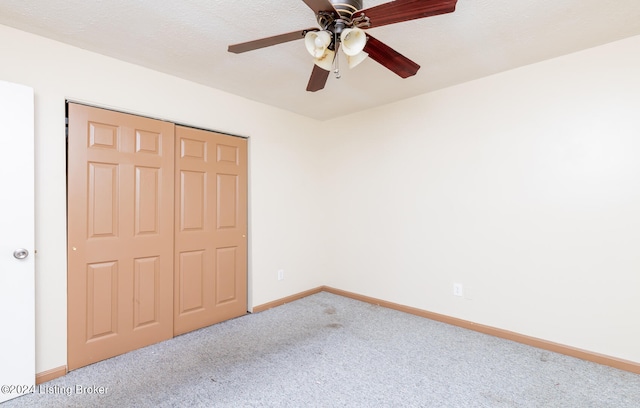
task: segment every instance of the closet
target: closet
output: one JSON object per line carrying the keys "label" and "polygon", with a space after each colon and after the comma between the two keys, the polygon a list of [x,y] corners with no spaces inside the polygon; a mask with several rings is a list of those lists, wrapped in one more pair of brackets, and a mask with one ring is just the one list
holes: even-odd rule
{"label": "closet", "polygon": [[247,141],[242,138],[180,126],[168,122],[72,103],[68,103],[68,183],[68,370],[74,369],[246,313],[247,309]]}

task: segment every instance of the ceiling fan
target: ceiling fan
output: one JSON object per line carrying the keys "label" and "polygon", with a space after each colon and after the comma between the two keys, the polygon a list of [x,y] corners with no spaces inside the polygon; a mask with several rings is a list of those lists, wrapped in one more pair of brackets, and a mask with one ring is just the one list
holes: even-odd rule
{"label": "ceiling fan", "polygon": [[[229,46],[228,51],[234,53],[241,53],[304,38],[306,48],[313,57],[315,64],[306,90],[314,92],[324,88],[334,62],[339,63],[336,54],[340,47],[346,56],[348,65],[352,68],[369,57],[403,78],[407,78],[416,74],[420,66],[364,31],[368,29],[401,22],[454,12],[458,0],[397,0],[364,9],[362,0],[302,0],[306,5],[313,10],[320,28],[315,27]],[[335,67],[335,74],[339,78],[339,68]]]}

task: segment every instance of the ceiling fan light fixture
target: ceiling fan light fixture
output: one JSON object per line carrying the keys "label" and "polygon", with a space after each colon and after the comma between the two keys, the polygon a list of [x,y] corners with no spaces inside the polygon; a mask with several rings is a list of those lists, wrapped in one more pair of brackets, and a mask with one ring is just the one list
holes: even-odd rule
{"label": "ceiling fan light fixture", "polygon": [[310,31],[305,36],[305,45],[308,52],[316,59],[321,58],[326,54],[330,45],[332,40],[332,34],[326,31]]}
{"label": "ceiling fan light fixture", "polygon": [[348,28],[343,30],[340,37],[342,45],[342,49],[344,53],[348,56],[355,56],[362,52],[365,46],[367,41],[367,37],[365,33],[362,29],[356,27],[354,28]]}
{"label": "ceiling fan light fixture", "polygon": [[324,53],[320,58],[316,58],[314,59],[314,63],[319,67],[327,71],[331,71],[333,64],[333,63],[335,56],[335,51],[331,50],[327,48]]}
{"label": "ceiling fan light fixture", "polygon": [[350,69],[354,68],[355,67],[365,60],[369,55],[369,54],[363,51],[353,56],[346,55],[346,57],[347,63]]}

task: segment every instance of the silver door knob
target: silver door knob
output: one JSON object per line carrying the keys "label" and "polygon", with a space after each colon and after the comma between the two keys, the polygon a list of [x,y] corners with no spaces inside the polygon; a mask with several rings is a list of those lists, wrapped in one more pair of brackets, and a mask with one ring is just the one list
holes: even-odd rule
{"label": "silver door knob", "polygon": [[22,248],[20,249],[15,250],[13,254],[16,259],[25,259],[29,254],[28,250]]}

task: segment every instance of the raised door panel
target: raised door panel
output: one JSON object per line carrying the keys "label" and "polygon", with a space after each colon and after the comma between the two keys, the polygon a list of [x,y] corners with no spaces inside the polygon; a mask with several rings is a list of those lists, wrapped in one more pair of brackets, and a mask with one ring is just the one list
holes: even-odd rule
{"label": "raised door panel", "polygon": [[86,337],[88,342],[92,342],[105,337],[117,335],[118,331],[118,262],[114,261],[87,265],[87,288],[86,292],[87,302],[86,301],[87,314]]}
{"label": "raised door panel", "polygon": [[160,175],[160,169],[156,168],[140,167],[135,167],[135,212],[134,216],[135,222],[135,236],[146,235],[155,235],[159,233]]}
{"label": "raised door panel", "polygon": [[119,168],[117,163],[100,163],[88,162],[88,204],[87,208],[88,216],[87,220],[89,233],[88,234],[89,239],[105,237],[117,237],[118,223],[118,172]]}
{"label": "raised door panel", "polygon": [[199,312],[204,311],[205,307],[204,298],[204,290],[206,285],[205,278],[206,271],[205,250],[190,251],[179,253],[179,263],[177,272],[179,292],[177,295],[178,311],[179,316],[183,316]]}
{"label": "raised door panel", "polygon": [[202,171],[191,171],[181,170],[180,175],[180,189],[179,193],[180,201],[180,212],[179,216],[180,222],[179,231],[205,231],[205,221],[207,204],[206,199],[207,193],[206,172]]}
{"label": "raised door panel", "polygon": [[156,256],[154,257],[134,259],[134,295],[136,300],[134,303],[134,329],[140,329],[146,326],[161,324],[159,320],[161,306],[159,303],[166,300],[161,299],[160,286],[161,281],[160,270],[160,258]]}
{"label": "raised door panel", "polygon": [[217,174],[217,224],[216,226],[218,230],[238,227],[239,193],[238,195],[239,185],[239,176],[235,174]]}
{"label": "raised door panel", "polygon": [[215,270],[216,274],[216,306],[219,306],[225,303],[237,301],[238,295],[238,291],[236,275],[238,271],[238,267],[237,263],[238,257],[238,250],[235,246],[230,248],[216,248],[216,266]]}

